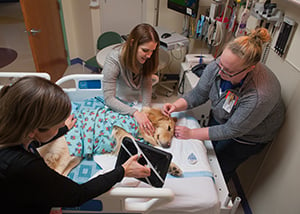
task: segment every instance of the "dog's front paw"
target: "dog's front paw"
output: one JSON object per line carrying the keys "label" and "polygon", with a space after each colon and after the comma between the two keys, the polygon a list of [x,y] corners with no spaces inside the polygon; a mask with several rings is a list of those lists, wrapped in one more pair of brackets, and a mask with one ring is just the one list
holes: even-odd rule
{"label": "dog's front paw", "polygon": [[173,176],[177,177],[181,177],[183,174],[182,170],[174,163],[172,161],[169,167],[168,173],[172,175]]}

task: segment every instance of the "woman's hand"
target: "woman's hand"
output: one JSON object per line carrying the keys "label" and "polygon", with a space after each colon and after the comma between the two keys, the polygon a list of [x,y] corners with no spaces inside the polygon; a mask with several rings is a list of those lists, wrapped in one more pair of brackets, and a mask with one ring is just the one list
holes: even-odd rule
{"label": "woman's hand", "polygon": [[133,115],[139,125],[140,130],[152,136],[155,131],[155,130],[151,122],[148,118],[146,114],[142,112],[138,111],[135,111]]}
{"label": "woman's hand", "polygon": [[191,139],[206,140],[210,140],[209,135],[209,127],[199,128],[195,128],[191,129],[184,126],[176,126],[174,132],[174,136],[178,139]]}
{"label": "woman's hand", "polygon": [[74,118],[74,115],[71,115],[66,119],[65,124],[68,128],[70,130],[75,124],[77,120],[78,119]]}
{"label": "woman's hand", "polygon": [[164,104],[162,109],[162,113],[167,116],[170,117],[171,113],[175,111],[176,110],[176,106],[175,105],[170,103],[165,103],[167,104]]}
{"label": "woman's hand", "polygon": [[184,126],[176,126],[175,129],[175,134],[174,134],[177,139],[193,139],[192,132],[193,129],[188,128]]}
{"label": "woman's hand", "polygon": [[143,166],[137,162],[138,160],[138,155],[136,154],[128,159],[122,166],[123,166],[125,172],[124,177],[128,177],[143,178],[150,176],[151,170],[147,166]]}
{"label": "woman's hand", "polygon": [[181,98],[179,98],[179,99],[175,101],[175,102],[171,104],[172,103],[167,103],[163,105],[162,110],[161,110],[163,114],[169,117],[171,116],[171,113],[176,112],[182,111],[187,109],[188,105],[187,101],[185,99]]}

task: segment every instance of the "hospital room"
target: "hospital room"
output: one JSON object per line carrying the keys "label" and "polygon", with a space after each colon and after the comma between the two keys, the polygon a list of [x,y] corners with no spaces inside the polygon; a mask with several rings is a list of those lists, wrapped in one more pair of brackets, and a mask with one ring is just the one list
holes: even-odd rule
{"label": "hospital room", "polygon": [[[73,180],[61,188],[54,198],[50,213],[81,213],[200,214],[238,214],[299,213],[300,186],[298,181],[300,156],[300,136],[297,123],[300,119],[300,59],[299,0],[55,0],[0,0],[0,86],[2,90],[0,100],[9,95],[14,86],[25,81],[40,79],[68,97],[71,115],[64,122],[67,131],[46,145],[34,149],[49,171],[65,180]],[[68,200],[67,206],[56,206],[67,188],[72,185],[80,186],[112,173],[117,175],[104,182],[112,186],[99,194],[95,193],[91,199],[75,206]],[[127,172],[126,164],[135,154],[139,154],[137,163],[142,163],[152,174],[140,178]],[[8,176],[4,151],[11,147],[5,147],[0,133],[0,179],[6,182]],[[1,193],[1,201],[17,200],[15,204],[27,204],[18,202],[26,194],[18,184],[13,193]],[[94,126],[92,139],[88,137],[90,133],[83,124],[88,113]],[[4,209],[8,213],[16,213],[13,204]],[[130,81],[122,79],[131,68]],[[128,84],[132,88],[134,82],[134,91],[121,88]],[[145,80],[136,91],[136,81]],[[29,193],[24,200],[33,203]],[[52,191],[58,187],[47,186],[46,190]],[[53,162],[49,158],[49,154],[56,155]],[[0,106],[0,117],[4,119],[3,113]],[[56,148],[65,148],[58,154]],[[128,127],[118,125],[122,123],[129,124]],[[158,117],[152,118],[157,109]],[[104,144],[105,148],[100,147],[98,141]],[[115,145],[118,149],[118,153],[113,152]],[[146,42],[142,39],[149,35]]]}

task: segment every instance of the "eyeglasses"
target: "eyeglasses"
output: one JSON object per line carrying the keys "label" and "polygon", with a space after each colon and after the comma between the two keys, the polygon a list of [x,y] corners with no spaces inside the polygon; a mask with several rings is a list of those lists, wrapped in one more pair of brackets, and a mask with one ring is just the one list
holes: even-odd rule
{"label": "eyeglasses", "polygon": [[231,78],[236,76],[247,70],[249,67],[247,67],[240,71],[236,73],[232,74],[231,74],[223,69],[223,67],[220,63],[220,62],[217,64],[220,70],[226,75]]}

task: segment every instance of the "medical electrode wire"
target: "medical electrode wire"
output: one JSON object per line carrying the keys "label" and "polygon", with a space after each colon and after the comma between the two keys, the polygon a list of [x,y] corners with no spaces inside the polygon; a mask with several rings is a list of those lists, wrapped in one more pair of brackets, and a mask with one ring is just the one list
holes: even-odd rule
{"label": "medical electrode wire", "polygon": [[[164,185],[164,181],[156,170],[146,156],[140,148],[134,138],[130,138],[132,141],[137,150],[137,153],[140,158],[141,154],[145,159],[149,168],[152,169],[155,174]],[[123,143],[121,145],[130,156],[133,156],[130,152],[125,146]],[[150,185],[152,185],[149,179],[148,178],[147,176],[146,178],[145,178]]]}

